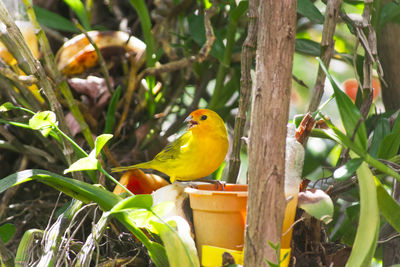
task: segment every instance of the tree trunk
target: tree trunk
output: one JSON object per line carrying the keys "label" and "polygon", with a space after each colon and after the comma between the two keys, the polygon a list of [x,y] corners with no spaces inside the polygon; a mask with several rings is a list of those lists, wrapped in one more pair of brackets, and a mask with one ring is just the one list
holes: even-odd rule
{"label": "tree trunk", "polygon": [[377,33],[378,36],[377,41],[378,54],[380,59],[384,74],[384,79],[387,83],[388,86],[385,86],[382,82],[382,95],[385,108],[387,111],[392,110],[396,110],[400,108],[400,66],[398,61],[400,57],[400,25],[393,23],[388,23],[383,26],[380,32]]}
{"label": "tree trunk", "polygon": [[248,209],[244,256],[244,265],[249,267],[256,266],[268,266],[266,260],[277,262],[275,249],[270,246],[269,242],[276,244],[280,242],[285,207],[284,184],[284,169],[286,126],[288,118],[295,36],[296,32],[296,0],[262,0],[259,6],[259,19],[257,41],[255,90],[253,94],[250,132],[249,155],[249,169],[248,173],[249,183]]}
{"label": "tree trunk", "polygon": [[[400,57],[400,49],[399,45],[400,41],[400,26],[396,23],[386,23],[381,30],[377,32],[377,47],[379,58],[384,74],[384,78],[388,86],[381,82],[382,88],[382,96],[386,112],[387,111],[400,109],[400,66],[398,61]],[[383,266],[391,266],[399,263],[400,257],[400,238],[395,238],[390,241],[383,243],[382,247],[383,253]],[[389,226],[382,228],[386,230],[386,236],[396,235],[396,231]],[[394,197],[398,202],[400,198],[400,192],[396,191],[396,187],[393,188],[395,192]],[[382,5],[387,3],[390,1],[382,1]],[[397,190],[400,188],[397,184]]]}

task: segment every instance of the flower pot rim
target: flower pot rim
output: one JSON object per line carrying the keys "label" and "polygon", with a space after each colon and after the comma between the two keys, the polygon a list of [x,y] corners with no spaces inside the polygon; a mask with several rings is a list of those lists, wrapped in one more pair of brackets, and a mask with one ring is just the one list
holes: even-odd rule
{"label": "flower pot rim", "polygon": [[215,184],[197,184],[198,188],[193,188],[189,187],[185,188],[185,192],[189,194],[190,195],[236,195],[240,197],[247,197],[248,195],[248,188],[247,184],[227,184],[223,187],[225,187],[225,191],[222,191],[221,187],[219,185],[217,191],[217,185]]}

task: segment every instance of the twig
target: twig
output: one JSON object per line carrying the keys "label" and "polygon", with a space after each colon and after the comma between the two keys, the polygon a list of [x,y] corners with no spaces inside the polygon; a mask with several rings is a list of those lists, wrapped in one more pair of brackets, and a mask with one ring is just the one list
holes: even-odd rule
{"label": "twig", "polygon": [[240,152],[242,143],[241,139],[243,136],[246,120],[246,116],[252,89],[252,81],[250,72],[253,60],[253,50],[254,50],[257,37],[258,17],[258,8],[259,0],[249,1],[249,19],[248,34],[242,48],[241,61],[241,83],[238,114],[236,115],[235,122],[232,151],[229,160],[229,168],[227,182],[230,183],[236,183],[236,182],[240,167]]}
{"label": "twig", "polygon": [[304,81],[300,79],[296,76],[293,74],[292,77],[292,79],[296,82],[301,86],[306,88],[309,89],[309,87],[305,83]]}
{"label": "twig", "polygon": [[151,67],[147,68],[140,73],[139,74],[136,83],[138,85],[144,77],[151,75],[152,76],[167,72],[170,72],[185,68],[191,64],[196,61],[200,63],[204,61],[207,57],[211,49],[215,39],[214,33],[212,27],[210,20],[215,11],[213,7],[205,11],[204,22],[206,33],[206,41],[200,50],[197,56],[192,56],[187,58],[183,58],[178,60],[167,63],[163,65],[159,65],[155,67]]}
{"label": "twig", "polygon": [[[10,68],[10,66],[5,63],[0,59],[0,75],[4,76],[8,80],[2,79],[3,84],[7,83],[6,87],[9,92],[17,98],[19,103],[31,110],[37,111],[41,109],[41,104],[32,92],[27,86],[31,86],[33,84],[38,82],[36,78],[32,75],[18,75],[18,72],[24,73],[16,66],[15,66],[14,70]],[[20,92],[27,102],[21,98],[14,88],[12,88],[11,82],[16,87],[17,87]],[[38,90],[38,89],[35,85],[35,89]]]}
{"label": "twig", "polygon": [[[28,16],[37,33],[38,40],[42,51],[44,56],[44,61],[51,77],[59,88],[61,92],[67,101],[68,106],[70,110],[79,124],[83,135],[84,135],[85,139],[91,148],[95,147],[94,146],[94,142],[92,134],[83,116],[78,107],[77,102],[73,97],[72,93],[66,81],[58,69],[54,59],[54,56],[50,47],[50,45],[45,33],[37,21],[36,16],[33,10],[32,6],[31,1],[27,0],[23,0],[24,4],[26,7]],[[60,128],[69,135],[69,129],[65,126]],[[72,176],[81,175],[78,173],[73,173]],[[49,99],[50,103],[53,101],[57,101],[57,99],[53,100]],[[56,113],[59,120],[60,114]],[[46,97],[48,94],[45,89]],[[64,121],[64,117],[60,118]]]}
{"label": "twig", "polygon": [[[0,125],[0,134],[8,141],[8,145],[3,141],[0,142],[0,147],[4,148],[3,146],[8,149],[17,151],[17,152],[27,156],[28,159],[42,167],[49,170],[59,170],[56,165],[53,164],[54,160],[50,155],[43,151],[33,147],[24,145],[1,124]],[[50,161],[42,159],[42,157],[50,159]],[[40,158],[38,155],[42,156]],[[49,162],[52,161],[52,163]]]}
{"label": "twig", "polygon": [[198,62],[201,63],[205,60],[209,53],[215,40],[215,37],[213,29],[211,23],[210,19],[215,13],[217,9],[217,5],[212,5],[212,7],[210,8],[205,10],[204,15],[204,23],[205,27],[206,41],[202,48],[200,50],[197,59]]}
{"label": "twig", "polygon": [[19,75],[14,72],[9,68],[0,66],[0,73],[7,78],[14,82],[17,82],[25,84],[29,86],[35,83],[37,83],[37,79],[34,76],[30,75],[29,76],[23,75]]}
{"label": "twig", "polygon": [[92,225],[92,231],[91,233],[86,240],[84,245],[82,247],[76,258],[79,263],[80,266],[88,266],[91,261],[93,252],[95,245],[99,243],[104,234],[105,230],[107,229],[109,220],[110,220],[110,216],[108,214],[104,213],[103,214],[97,223]]}
{"label": "twig", "polygon": [[[135,89],[138,88],[139,84],[138,81],[141,81],[140,77],[137,77],[137,62],[133,58],[129,60],[131,64],[129,75],[129,79],[127,91],[125,95],[124,100],[123,111],[121,117],[114,133],[115,137],[119,136],[120,132],[129,112],[131,103]],[[144,54],[142,54],[142,59],[144,56]]]}
{"label": "twig", "polygon": [[75,18],[74,20],[75,26],[83,33],[95,50],[95,51],[97,55],[100,67],[105,79],[107,88],[110,94],[112,95],[114,91],[111,85],[109,72],[108,71],[105,61],[97,45],[82,26]]}
{"label": "twig", "polygon": [[[336,24],[338,15],[340,10],[341,0],[328,0],[326,9],[325,18],[323,29],[321,45],[321,58],[326,68],[329,68],[330,61],[333,55],[334,51],[334,42],[333,38],[335,31]],[[326,75],[321,66],[319,66],[318,70],[317,79],[313,90],[312,97],[308,110],[310,112],[314,112],[318,107],[323,95],[324,91],[324,87]]]}
{"label": "twig", "polygon": [[[52,111],[54,111],[60,124],[60,128],[69,134],[70,132],[67,126],[60,103],[58,101],[52,87],[42,66],[39,61],[35,59],[33,55],[25,41],[23,36],[6,9],[2,1],[0,4],[0,20],[4,23],[5,27],[0,34],[0,38],[8,49],[17,60],[18,63],[22,70],[27,74],[31,74],[37,77],[40,85],[43,89],[45,94],[49,101]],[[67,142],[63,142],[66,157],[69,164],[71,164],[74,160],[74,156],[72,146]]]}
{"label": "twig", "polygon": [[[371,23],[370,17],[371,17],[370,11],[370,7],[371,3],[365,3],[363,14],[363,22],[364,26],[368,29],[368,34],[367,38],[368,44],[364,47],[368,47],[368,54],[366,49],[366,55],[364,59],[363,66],[363,83],[362,87],[363,97],[363,101],[360,110],[361,115],[364,121],[366,119],[370,110],[372,103],[373,99],[372,76],[372,67],[374,59],[377,54],[376,35]],[[365,34],[361,30],[360,34]]]}

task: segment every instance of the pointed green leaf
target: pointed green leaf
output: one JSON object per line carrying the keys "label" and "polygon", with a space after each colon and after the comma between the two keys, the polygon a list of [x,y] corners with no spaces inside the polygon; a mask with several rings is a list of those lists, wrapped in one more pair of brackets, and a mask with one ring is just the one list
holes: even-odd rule
{"label": "pointed green leaf", "polygon": [[398,232],[400,233],[400,206],[388,193],[377,178],[375,176],[375,181],[377,192],[379,209],[382,214],[386,219],[391,226]]}
{"label": "pointed green leaf", "polygon": [[360,112],[350,99],[339,87],[333,79],[321,60],[318,58],[321,67],[324,71],[332,86],[333,87],[337,105],[339,110],[340,115],[344,128],[346,129],[346,133],[348,137],[352,137],[357,126],[357,131],[354,138],[354,143],[360,148],[366,151],[367,143],[367,135],[365,125],[363,121],[359,122],[362,118]]}
{"label": "pointed green leaf", "polygon": [[73,11],[77,16],[79,18],[80,22],[85,29],[85,30],[89,31],[91,29],[90,22],[88,16],[88,14],[81,0],[64,0],[64,1]]}
{"label": "pointed green leaf", "polygon": [[6,223],[0,226],[0,238],[3,243],[7,243],[14,235],[16,231],[16,228],[14,224],[8,223]]}
{"label": "pointed green leaf", "polygon": [[320,56],[321,52],[321,45],[318,43],[312,40],[308,39],[304,39],[298,38],[295,42],[295,48],[296,52],[303,53],[307,55],[316,56]]}
{"label": "pointed green leaf", "polygon": [[366,163],[362,163],[357,172],[360,190],[360,216],[355,239],[351,253],[346,266],[368,266],[371,262],[376,248],[380,222],[378,205],[377,192],[373,175],[371,171]]}
{"label": "pointed green leaf", "polygon": [[15,106],[10,102],[7,102],[3,103],[0,107],[0,112],[5,112],[11,110],[19,108]]}
{"label": "pointed green leaf", "polygon": [[390,135],[386,136],[380,144],[378,155],[378,158],[385,159],[389,159],[396,155],[399,149],[400,145],[400,135],[398,134],[388,134]]}
{"label": "pointed green leaf", "polygon": [[389,159],[397,155],[400,145],[400,112],[397,117],[396,121],[393,127],[391,134],[387,135],[382,141],[380,144],[379,148],[378,157],[384,159]]}
{"label": "pointed green leaf", "polygon": [[104,133],[108,134],[112,133],[115,121],[115,114],[117,107],[118,102],[120,97],[121,87],[120,85],[119,85],[113,94],[109,104],[108,107],[106,118],[105,127]]}
{"label": "pointed green leaf", "polygon": [[63,17],[56,13],[52,12],[48,10],[35,5],[34,4],[33,8],[39,23],[40,24],[47,27],[58,30],[70,32],[77,33],[79,32],[75,26],[71,21],[64,17]]}
{"label": "pointed green leaf", "polygon": [[167,222],[151,221],[152,226],[157,229],[161,239],[165,245],[166,250],[170,266],[177,266],[200,267],[200,263],[198,257],[196,247],[194,241],[191,236],[190,231],[190,227],[188,223],[182,218],[178,216],[174,216],[176,217],[170,218]]}
{"label": "pointed green leaf", "polygon": [[99,136],[98,136],[95,141],[95,148],[96,154],[95,152],[95,157],[97,157],[103,147],[113,136],[112,134],[103,134]]}
{"label": "pointed green leaf", "polygon": [[135,208],[139,209],[143,209],[150,210],[153,204],[153,199],[151,195],[147,194],[144,194],[140,195],[136,195],[132,197],[129,197],[125,199],[120,202],[112,209],[112,213],[121,211],[122,210]]}
{"label": "pointed green leaf", "polygon": [[8,176],[0,180],[0,193],[11,187],[34,179],[47,184],[75,198],[82,200],[86,203],[92,201],[97,203],[103,210],[109,210],[122,199],[121,198],[109,191],[108,191],[101,187],[92,185],[84,182],[69,178],[48,171],[37,169],[29,169]]}
{"label": "pointed green leaf", "polygon": [[359,158],[355,158],[348,161],[348,162],[334,171],[333,176],[333,178],[338,180],[341,181],[347,180],[349,178],[354,174],[363,161],[363,159]]}
{"label": "pointed green leaf", "polygon": [[375,158],[379,157],[378,156],[378,152],[380,147],[382,147],[382,142],[385,137],[390,133],[390,126],[389,122],[387,118],[381,118],[383,117],[379,118],[375,127],[371,143],[369,150],[369,154]]}
{"label": "pointed green leaf", "polygon": [[170,266],[168,260],[165,248],[162,245],[152,241],[136,226],[134,220],[133,222],[129,215],[131,213],[128,211],[118,212],[113,214],[115,218],[117,218],[128,230],[134,234],[136,238],[138,238],[140,242],[142,242],[147,249],[152,260],[156,265],[158,267]]}
{"label": "pointed green leaf", "polygon": [[297,3],[297,12],[302,15],[306,17],[312,22],[320,24],[323,24],[324,22],[324,17],[315,5],[309,0],[298,0]]}
{"label": "pointed green leaf", "polygon": [[[25,170],[0,179],[0,194],[7,189],[18,184],[32,180],[37,180],[53,187],[75,198],[83,201],[87,203],[92,201],[98,204],[105,211],[111,210],[116,204],[122,200],[120,197],[101,187],[92,185],[84,182],[69,178],[67,178],[57,174],[43,170]],[[146,235],[130,221],[128,213],[121,212],[113,215],[145,245],[149,252],[151,258],[157,267],[169,266],[165,250],[163,246],[155,242],[150,241]]]}
{"label": "pointed green leaf", "polygon": [[73,163],[69,168],[64,171],[64,174],[71,172],[87,170],[95,170],[99,169],[100,164],[98,160],[96,158],[90,157],[84,157],[86,158],[82,158]]}
{"label": "pointed green leaf", "polygon": [[54,112],[50,111],[43,111],[35,114],[29,121],[29,126],[34,130],[40,130],[43,136],[47,137],[50,133],[54,124],[58,123],[56,121],[56,116]]}

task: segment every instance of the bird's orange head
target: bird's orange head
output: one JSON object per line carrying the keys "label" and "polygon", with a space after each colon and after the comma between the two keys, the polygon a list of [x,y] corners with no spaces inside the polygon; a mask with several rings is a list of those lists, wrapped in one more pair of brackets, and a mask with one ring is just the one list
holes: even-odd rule
{"label": "bird's orange head", "polygon": [[188,122],[188,131],[192,131],[193,133],[197,133],[216,132],[226,136],[227,134],[226,128],[224,122],[219,115],[215,112],[211,110],[207,109],[199,109],[192,112],[185,120],[185,122]]}

